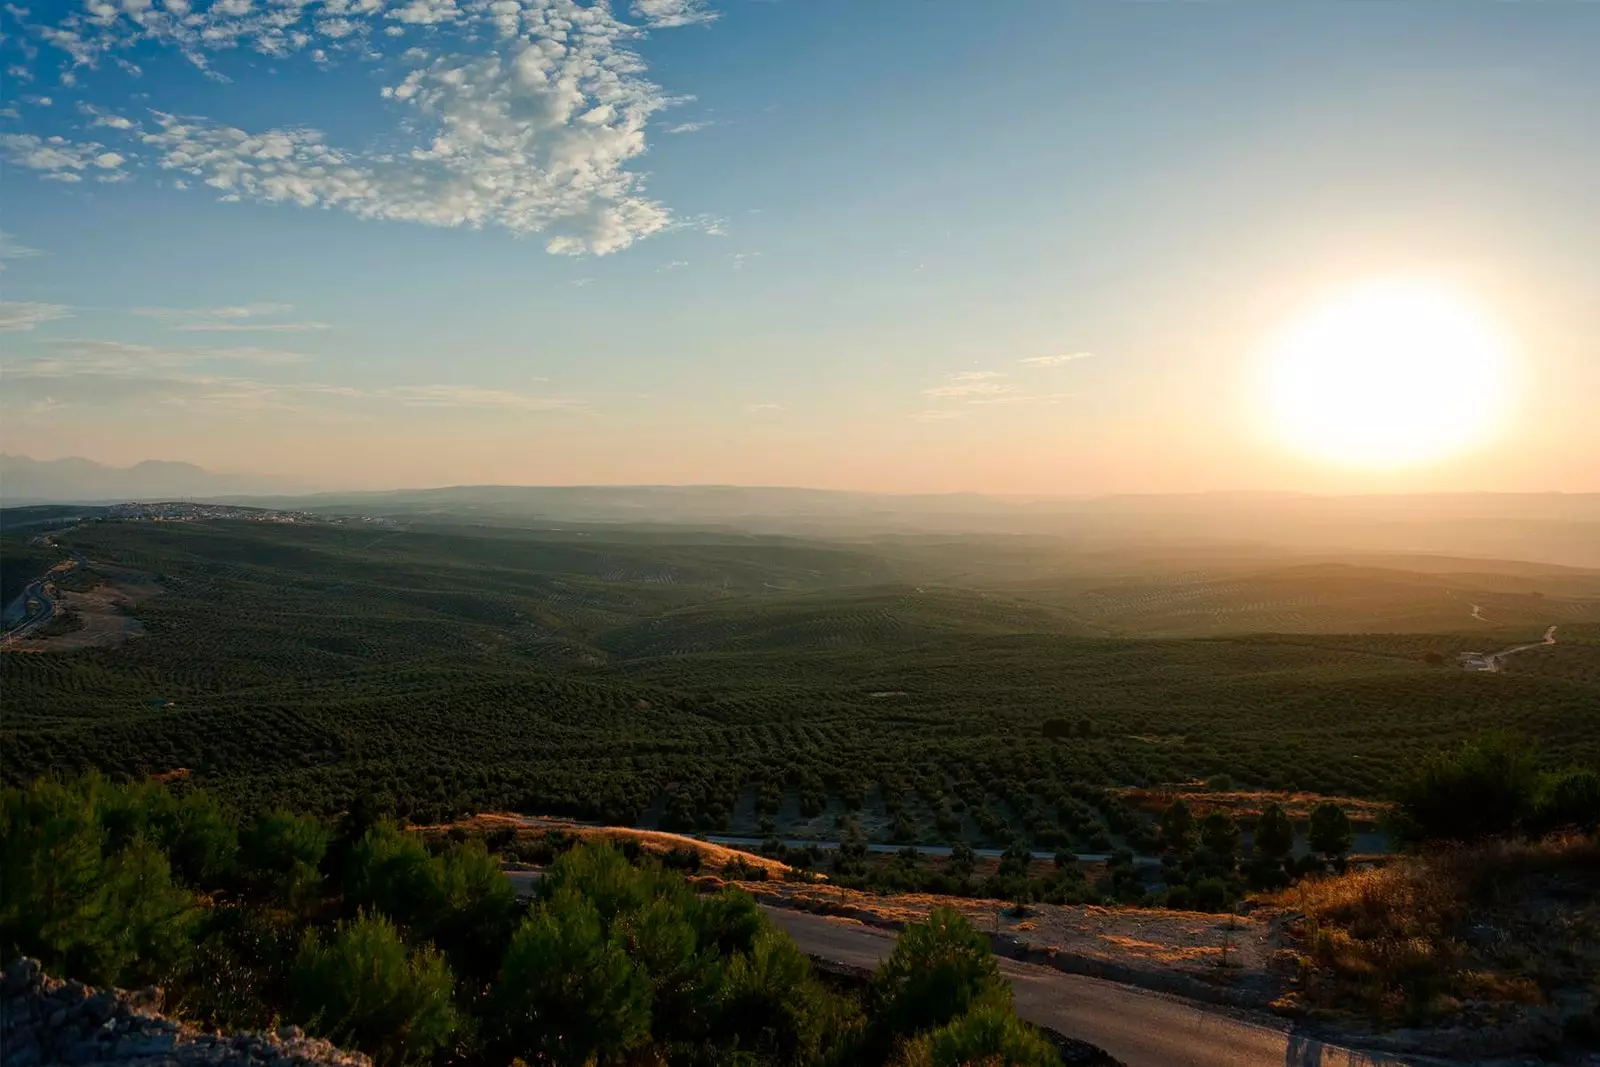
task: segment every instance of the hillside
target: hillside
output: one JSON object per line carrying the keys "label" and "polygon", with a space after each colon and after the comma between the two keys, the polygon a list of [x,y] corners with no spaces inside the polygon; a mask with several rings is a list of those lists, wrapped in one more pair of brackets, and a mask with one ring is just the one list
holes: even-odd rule
{"label": "hillside", "polygon": [[[208,522],[92,522],[55,535],[61,553],[83,553],[86,585],[137,574],[143,594],[131,606],[144,634],[115,647],[0,655],[8,711],[0,731],[8,781],[93,767],[131,775],[185,768],[200,782],[242,800],[338,811],[360,787],[386,791],[422,822],[480,810],[522,810],[681,830],[760,832],[763,825],[827,836],[848,816],[879,840],[1006,842],[1018,834],[1091,852],[1138,841],[1112,788],[1231,776],[1243,786],[1374,798],[1415,753],[1496,726],[1518,727],[1573,761],[1599,754],[1594,625],[1563,623],[1558,644],[1515,656],[1501,675],[1473,675],[1455,667],[1458,653],[1538,638],[1543,629],[1487,626],[1414,633],[1232,633],[1193,638],[1114,637],[1087,622],[1069,574],[1053,599],[1010,583],[951,582],[947,548],[717,534],[399,527],[359,522],[286,525]],[[1435,598],[1445,577],[1424,573],[1408,585],[1389,570],[1346,573],[1345,604],[1414,587]],[[1537,581],[1551,600],[1583,605],[1590,574],[1502,575],[1501,588]],[[1040,548],[1004,542],[960,550],[968,559],[1017,559]],[[1057,547],[1047,565],[1071,568]]]}

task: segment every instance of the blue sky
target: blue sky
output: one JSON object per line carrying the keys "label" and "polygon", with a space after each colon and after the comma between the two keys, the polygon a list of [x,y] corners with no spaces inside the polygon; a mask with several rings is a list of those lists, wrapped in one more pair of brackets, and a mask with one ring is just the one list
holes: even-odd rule
{"label": "blue sky", "polygon": [[[1600,122],[1600,8],[1593,5],[1217,5],[915,0],[641,0],[604,6],[561,0],[62,0],[5,13],[0,272],[0,438],[6,451],[117,462],[166,457],[328,486],[509,482],[722,482],[1012,492],[1222,489],[1600,489],[1600,435],[1582,397],[1600,395]],[[1407,471],[1353,471],[1294,454],[1266,438],[1248,381],[1263,337],[1329,285],[1401,271],[1452,283],[1501,323],[1516,352],[1516,406],[1503,431],[1475,451]]]}

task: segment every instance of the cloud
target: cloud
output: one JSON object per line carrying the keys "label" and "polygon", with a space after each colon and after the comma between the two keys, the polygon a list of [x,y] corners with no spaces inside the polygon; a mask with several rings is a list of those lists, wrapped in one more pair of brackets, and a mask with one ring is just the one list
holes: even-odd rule
{"label": "cloud", "polygon": [[758,257],[763,253],[757,252],[740,252],[738,253],[730,253],[729,258],[734,270],[743,270],[747,263]]}
{"label": "cloud", "polygon": [[70,308],[64,305],[38,302],[12,301],[0,301],[0,332],[31,331],[41,324],[71,317]]}
{"label": "cloud", "polygon": [[81,153],[40,143],[3,146],[24,165],[60,180],[75,180],[99,159],[146,157],[153,165],[214,189],[224,199],[339,209],[361,218],[453,227],[500,227],[520,236],[543,235],[547,252],[566,255],[614,253],[673,224],[670,210],[645,194],[643,176],[629,168],[646,150],[645,131],[651,115],[678,101],[648,79],[644,62],[630,45],[646,31],[711,22],[717,17],[703,0],[633,0],[628,23],[605,4],[565,0],[285,0],[215,0],[208,4],[89,1],[82,10],[31,30],[85,68],[146,42],[173,47],[207,73],[218,54],[244,47],[272,58],[319,51],[325,61],[342,52],[377,57],[376,27],[451,29],[444,43],[500,38],[493,52],[478,55],[401,53],[412,69],[383,90],[383,97],[403,113],[392,135],[359,147],[340,146],[316,129],[298,126],[249,130],[202,117],[152,110],[149,124],[94,111],[94,126],[118,130],[134,142],[125,153],[90,142]]}
{"label": "cloud", "polygon": [[643,19],[650,28],[661,29],[714,21],[719,16],[709,8],[704,0],[633,0],[631,11],[634,17]]}
{"label": "cloud", "polygon": [[689,267],[689,262],[685,260],[673,260],[662,264],[656,268],[657,272],[669,272]]}
{"label": "cloud", "polygon": [[310,358],[304,354],[249,346],[175,348],[96,339],[61,339],[48,342],[49,355],[8,363],[5,369],[8,376],[37,377],[66,377],[78,374],[135,373],[152,369],[181,367],[210,362],[245,362],[270,365],[305,363]]}
{"label": "cloud", "polygon": [[33,134],[0,134],[0,152],[14,165],[39,172],[46,179],[68,182],[80,182],[85,173],[95,174],[100,181],[117,181],[128,177],[118,170],[127,159],[119,153],[108,151],[100,142],[74,142],[60,136],[41,137]]}
{"label": "cloud", "polygon": [[376,398],[395,400],[408,407],[445,408],[478,408],[537,411],[575,410],[587,407],[586,402],[567,398],[539,396],[505,390],[453,385],[394,386],[365,393]]}
{"label": "cloud", "polygon": [[1084,351],[1072,353],[1031,357],[1019,359],[1018,363],[1041,366],[1053,366],[1093,357],[1093,353]]}
{"label": "cloud", "polygon": [[292,305],[268,302],[258,302],[250,304],[200,308],[142,307],[131,309],[133,314],[164,319],[204,319],[208,320],[223,319],[231,320],[284,314],[292,310]]}
{"label": "cloud", "polygon": [[756,413],[778,411],[784,410],[783,405],[775,402],[760,402],[746,405],[743,410],[747,413]]}
{"label": "cloud", "polygon": [[0,271],[6,269],[6,261],[35,257],[44,254],[39,250],[22,244],[9,234],[0,230]]}
{"label": "cloud", "polygon": [[961,416],[961,407],[997,405],[1042,404],[1054,403],[1074,394],[1060,392],[1043,394],[1029,393],[1014,383],[995,380],[1006,377],[1001,371],[964,371],[953,375],[945,384],[923,389],[922,395],[951,403],[947,406],[914,413],[909,417],[922,421]]}
{"label": "cloud", "polygon": [[9,362],[3,368],[8,387],[0,396],[0,402],[13,407],[48,402],[49,407],[72,405],[112,408],[130,406],[143,411],[153,404],[232,411],[314,411],[332,415],[349,414],[363,406],[390,405],[408,409],[475,410],[526,413],[588,410],[586,400],[456,384],[431,384],[367,388],[312,381],[273,382],[203,369],[205,363],[216,360],[265,364],[303,363],[303,355],[250,348],[208,349],[172,349],[113,341],[77,340],[53,344],[50,355]]}
{"label": "cloud", "polygon": [[701,120],[681,123],[665,127],[662,132],[669,134],[686,134],[698,132],[715,125],[715,121]]}
{"label": "cloud", "polygon": [[333,328],[328,324],[314,321],[270,322],[248,321],[258,318],[284,315],[293,309],[288,304],[261,302],[251,304],[192,309],[163,307],[143,307],[131,309],[131,313],[174,323],[169,327],[176,332],[271,332],[288,333],[325,331]]}
{"label": "cloud", "polygon": [[922,393],[927,396],[946,399],[1004,395],[1021,391],[1016,385],[992,380],[1004,376],[991,370],[957,373],[944,385],[923,389]]}
{"label": "cloud", "polygon": [[332,328],[329,324],[316,322],[260,323],[199,321],[180,324],[172,328],[177,332],[308,332],[325,331]]}

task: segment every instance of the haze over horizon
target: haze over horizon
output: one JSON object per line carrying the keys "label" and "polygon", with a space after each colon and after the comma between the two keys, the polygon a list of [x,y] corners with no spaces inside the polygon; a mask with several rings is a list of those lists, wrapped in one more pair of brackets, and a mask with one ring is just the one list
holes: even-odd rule
{"label": "haze over horizon", "polygon": [[0,141],[7,201],[0,247],[0,449],[45,461],[74,455],[112,466],[167,459],[315,490],[497,484],[718,484],[1031,495],[1254,490],[1344,493],[1600,491],[1600,351],[1599,137],[1598,7],[1200,7],[1015,3],[970,10],[901,0],[866,5],[742,0],[518,1],[128,3],[7,8]]}

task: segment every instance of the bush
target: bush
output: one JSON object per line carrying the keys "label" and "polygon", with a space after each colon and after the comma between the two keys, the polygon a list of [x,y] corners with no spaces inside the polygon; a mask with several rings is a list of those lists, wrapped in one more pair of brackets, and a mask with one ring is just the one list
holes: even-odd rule
{"label": "bush", "polygon": [[1263,809],[1255,825],[1252,842],[1252,851],[1256,856],[1278,862],[1291,852],[1294,842],[1294,831],[1292,823],[1283,808],[1275,802],[1269,802]]}
{"label": "bush", "polygon": [[1395,828],[1402,838],[1413,843],[1432,841],[1469,842],[1508,834],[1523,828],[1534,810],[1539,783],[1535,753],[1529,744],[1512,734],[1496,732],[1452,750],[1437,751],[1424,758],[1401,780],[1396,790]]}
{"label": "bush", "polygon": [[651,1032],[651,985],[647,976],[631,962],[619,941],[607,935],[598,906],[568,886],[549,897],[512,937],[492,997],[492,1041],[506,1057],[519,1056],[529,1061],[581,1067],[593,1058],[612,1059],[647,1042]]}
{"label": "bush", "polygon": [[1236,821],[1225,812],[1219,810],[1208,813],[1201,823],[1200,832],[1201,840],[1205,847],[1225,862],[1231,864],[1239,848],[1241,833]]}
{"label": "bush", "polygon": [[1549,777],[1542,785],[1536,820],[1541,831],[1571,828],[1593,835],[1600,826],[1600,774],[1586,770],[1572,770]]}
{"label": "bush", "polygon": [[0,842],[0,941],[7,958],[20,954],[38,955],[48,967],[92,982],[134,985],[166,977],[180,965],[190,945],[195,917],[192,895],[173,884],[166,855],[140,833],[114,843],[101,821],[106,812],[128,806],[126,794],[92,776],[71,784],[42,779],[25,790],[4,792]]}
{"label": "bush", "polygon": [[1319,855],[1332,862],[1341,862],[1354,845],[1354,831],[1348,816],[1340,806],[1325,800],[1317,805],[1310,811],[1308,833],[1308,845],[1312,853]]}
{"label": "bush", "polygon": [[899,1061],[902,1067],[1037,1067],[1059,1067],[1060,1059],[1056,1049],[1035,1029],[1021,1022],[1009,1010],[993,1005],[982,1005],[907,1045]]}
{"label": "bush", "polygon": [[1170,851],[1183,852],[1193,847],[1195,834],[1193,814],[1189,806],[1182,798],[1178,798],[1163,812],[1160,822],[1160,836],[1163,846]]}
{"label": "bush", "polygon": [[240,836],[240,864],[248,880],[260,890],[274,896],[279,903],[296,910],[305,906],[320,888],[321,878],[319,867],[329,843],[329,830],[316,819],[278,809],[260,814],[246,825]]}
{"label": "bush", "polygon": [[430,947],[408,951],[395,927],[382,916],[364,916],[339,926],[330,943],[322,944],[313,931],[307,931],[291,974],[289,1016],[329,1040],[367,1052],[380,1067],[421,1061],[450,1039],[459,1024],[452,1001],[453,975],[441,955]]}
{"label": "bush", "polygon": [[889,959],[880,965],[874,979],[871,1000],[874,1026],[893,1037],[909,1037],[941,1027],[980,1003],[993,1003],[1009,1010],[1012,991],[1000,974],[988,940],[961,913],[949,908],[935,908],[924,922],[909,924],[901,934]]}

